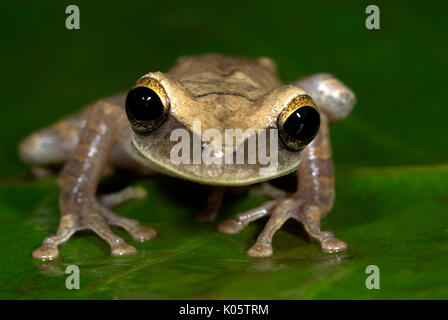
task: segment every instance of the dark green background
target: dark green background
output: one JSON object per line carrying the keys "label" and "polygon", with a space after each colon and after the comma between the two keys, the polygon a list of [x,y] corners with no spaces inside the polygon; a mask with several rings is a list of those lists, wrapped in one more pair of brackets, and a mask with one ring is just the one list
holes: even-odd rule
{"label": "dark green background", "polygon": [[[447,99],[448,49],[447,1],[400,2],[396,1],[145,1],[9,1],[0,4],[1,115],[0,120],[0,298],[76,298],[230,298],[305,299],[448,298],[448,178]],[[139,249],[139,255],[123,258],[110,257],[107,245],[90,232],[79,233],[61,249],[62,258],[49,264],[33,261],[30,254],[43,238],[56,230],[59,217],[56,179],[31,180],[28,168],[17,160],[16,145],[23,136],[98,98],[128,89],[138,77],[150,71],[166,71],[180,55],[192,55],[207,52],[218,52],[231,55],[269,56],[276,61],[282,80],[292,81],[306,74],[324,71],[331,72],[348,84],[357,94],[358,103],[351,116],[331,129],[337,172],[337,200],[333,211],[323,225],[349,244],[348,252],[333,255],[322,253],[318,245],[307,243],[301,226],[289,222],[274,238],[275,256],[265,259],[248,258],[245,254],[266,221],[255,223],[235,237],[214,233],[214,224],[197,224],[193,217],[205,204],[204,189],[170,179],[139,181],[151,193],[147,199],[128,203],[116,210],[122,215],[136,218],[159,229],[160,237],[148,243],[136,244],[122,231],[116,231]],[[220,219],[228,218],[267,199],[239,195],[227,197]],[[81,268],[81,291],[65,290],[65,266],[75,264]],[[77,3],[81,12],[81,30],[66,30],[65,7]],[[380,6],[381,30],[367,30],[365,9],[370,3]],[[381,290],[367,290],[365,268],[373,263],[381,269]]]}

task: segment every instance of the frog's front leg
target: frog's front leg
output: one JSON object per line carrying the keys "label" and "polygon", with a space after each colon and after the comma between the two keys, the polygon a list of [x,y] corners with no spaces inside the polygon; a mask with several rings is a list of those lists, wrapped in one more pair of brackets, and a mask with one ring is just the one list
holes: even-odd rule
{"label": "frog's front leg", "polygon": [[329,253],[342,251],[346,249],[347,245],[341,240],[335,238],[331,232],[320,230],[320,223],[321,219],[325,218],[332,208],[335,196],[334,185],[334,169],[327,117],[323,114],[321,117],[321,125],[319,134],[312,143],[305,148],[301,164],[298,171],[298,189],[295,195],[301,200],[300,209],[293,213],[293,217],[304,225],[306,231],[312,239],[320,242],[322,250]]}
{"label": "frog's front leg", "polygon": [[123,255],[135,253],[137,249],[125,243],[123,239],[113,233],[108,225],[116,225],[122,227],[132,235],[134,239],[142,241],[150,239],[156,235],[156,230],[140,225],[137,221],[119,217],[99,202],[96,196],[96,190],[103,167],[106,163],[113,145],[122,132],[117,132],[123,127],[120,122],[123,117],[110,115],[123,113],[117,106],[104,102],[100,102],[90,108],[87,120],[87,124],[81,133],[79,142],[72,156],[60,174],[59,183],[61,190],[59,200],[61,215],[60,224],[56,235],[44,239],[43,244],[32,253],[33,257],[38,259],[51,260],[58,256],[58,245],[65,243],[76,231],[86,229],[92,230],[110,245],[112,255]]}
{"label": "frog's front leg", "polygon": [[320,231],[320,221],[331,209],[334,198],[334,184],[332,155],[329,141],[328,124],[326,117],[322,114],[320,131],[316,138],[303,151],[301,163],[298,170],[299,183],[297,191],[290,195],[278,194],[275,199],[267,202],[259,207],[238,215],[236,218],[218,224],[218,231],[225,233],[237,233],[250,223],[264,216],[270,215],[268,222],[255,243],[248,251],[248,255],[255,257],[267,257],[273,255],[272,238],[275,233],[288,219],[293,218],[301,222],[312,239],[319,241],[324,252],[335,252],[345,250],[347,245],[342,241],[335,238],[331,232]]}

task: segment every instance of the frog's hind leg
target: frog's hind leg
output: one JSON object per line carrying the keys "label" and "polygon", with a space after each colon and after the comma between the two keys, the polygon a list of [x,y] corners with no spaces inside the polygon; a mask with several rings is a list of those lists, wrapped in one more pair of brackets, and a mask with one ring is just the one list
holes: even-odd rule
{"label": "frog's hind leg", "polygon": [[[56,175],[61,167],[70,159],[79,141],[81,132],[84,128],[87,122],[87,115],[92,105],[85,107],[82,111],[62,119],[50,126],[31,134],[20,142],[18,149],[20,158],[26,163],[32,166],[32,172],[35,177],[44,177],[50,175]],[[104,164],[102,171],[102,175],[115,173],[115,169],[119,168],[136,172],[142,175],[151,175],[153,172],[141,166],[128,156],[124,150],[119,144],[115,144],[113,148],[108,162]]]}
{"label": "frog's hind leg", "polygon": [[39,177],[54,174],[58,171],[55,169],[61,167],[64,163],[68,161],[76,146],[79,140],[79,134],[85,124],[85,111],[79,113],[65,118],[48,127],[42,129],[30,135],[21,141],[19,145],[19,156],[24,162],[33,166],[33,174]]}
{"label": "frog's hind leg", "polygon": [[342,120],[348,116],[356,103],[356,97],[352,90],[341,81],[330,74],[326,73],[318,73],[300,79],[292,84],[304,89],[309,93],[319,109],[325,113],[330,123],[333,123]]}
{"label": "frog's hind leg", "polygon": [[221,206],[225,192],[225,188],[221,187],[214,187],[211,193],[208,198],[207,205],[197,217],[197,221],[204,222],[208,221],[212,221],[218,216],[219,210]]}

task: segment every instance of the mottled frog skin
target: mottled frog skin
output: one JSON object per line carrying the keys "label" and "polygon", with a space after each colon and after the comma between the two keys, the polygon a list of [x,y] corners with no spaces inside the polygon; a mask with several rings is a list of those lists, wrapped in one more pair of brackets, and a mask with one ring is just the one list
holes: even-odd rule
{"label": "mottled frog skin", "polygon": [[[207,208],[198,216],[198,220],[211,220],[216,217],[225,192],[241,186],[249,186],[256,194],[269,194],[273,199],[256,208],[239,214],[235,218],[219,223],[216,230],[229,234],[240,232],[246,225],[264,216],[270,216],[263,231],[247,252],[252,257],[267,257],[272,255],[272,236],[291,217],[302,223],[310,238],[319,242],[324,252],[344,251],[348,246],[328,231],[321,231],[320,222],[331,210],[334,200],[334,173],[328,125],[347,117],[355,103],[355,96],[349,88],[330,74],[314,74],[287,85],[282,84],[277,75],[275,64],[268,58],[250,59],[209,54],[200,56],[180,58],[173,68],[166,73],[150,72],[139,79],[129,92],[101,99],[70,116],[25,138],[19,145],[19,153],[22,160],[30,164],[36,173],[46,172],[46,168],[64,166],[59,175],[61,220],[56,234],[44,239],[43,244],[32,252],[34,259],[51,260],[58,256],[58,246],[64,243],[78,230],[89,229],[93,231],[110,245],[112,255],[134,254],[137,250],[112,232],[110,226],[123,227],[136,241],[145,241],[157,236],[155,229],[141,225],[138,221],[118,216],[110,210],[125,201],[146,196],[145,189],[130,186],[119,192],[100,196],[96,194],[100,177],[114,168],[126,168],[145,175],[155,172],[212,186]],[[228,128],[252,129],[256,130],[274,128],[279,131],[278,166],[268,174],[260,174],[260,164],[174,164],[170,159],[170,151],[176,142],[170,140],[170,133],[179,127],[201,138],[201,132],[197,132],[192,121],[201,121],[201,131],[211,128],[223,133]],[[298,178],[296,191],[292,193],[275,188],[268,181],[274,178],[295,172]],[[215,140],[202,142],[202,149],[211,144],[221,143],[222,156],[236,152],[245,145],[227,144]],[[149,101],[157,103],[153,113],[143,113],[139,106]],[[317,120],[294,120],[292,116],[300,118],[305,111]],[[308,136],[299,132],[299,127],[308,128]]]}

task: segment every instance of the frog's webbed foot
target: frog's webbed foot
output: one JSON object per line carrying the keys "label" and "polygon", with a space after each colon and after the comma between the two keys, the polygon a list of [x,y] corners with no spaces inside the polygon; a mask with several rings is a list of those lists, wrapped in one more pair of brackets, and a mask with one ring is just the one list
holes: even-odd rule
{"label": "frog's webbed foot", "polygon": [[250,223],[270,214],[273,207],[277,204],[277,200],[269,201],[258,207],[239,214],[235,218],[221,222],[217,227],[217,230],[222,233],[229,234],[235,234],[239,232]]}
{"label": "frog's webbed foot", "polygon": [[264,216],[271,215],[264,229],[257,239],[255,243],[247,252],[248,255],[254,257],[270,257],[273,253],[272,244],[272,238],[275,233],[292,215],[294,205],[294,201],[289,198],[288,199],[278,200],[271,200],[256,208],[240,214],[233,219],[222,222],[218,226],[218,231],[222,233],[232,234],[237,233],[250,223]]}
{"label": "frog's webbed foot", "polygon": [[[125,229],[136,241],[145,241],[154,238],[157,234],[155,229],[141,225],[138,221],[118,216],[111,211],[105,206],[94,199],[87,197],[81,199],[81,205],[72,200],[70,195],[61,195],[60,201],[62,212],[59,228],[56,235],[46,238],[41,246],[34,250],[32,257],[43,260],[50,260],[54,259],[59,255],[58,246],[65,243],[76,231],[88,229],[93,231],[110,245],[111,249],[111,255],[118,256],[133,254],[138,252],[133,246],[129,245],[121,238],[115,235],[110,228],[110,226],[117,226]],[[131,198],[136,198],[137,194],[141,197],[142,193],[140,189],[129,187],[117,193],[101,197],[102,202],[108,205],[115,205]]]}
{"label": "frog's webbed foot", "polygon": [[221,187],[215,187],[208,198],[208,202],[206,207],[202,210],[202,212],[197,215],[197,221],[203,222],[212,221],[218,216],[219,210],[220,209],[225,192],[225,188]]}
{"label": "frog's webbed foot", "polygon": [[249,189],[249,196],[270,196],[276,200],[269,201],[258,207],[239,214],[235,218],[221,222],[217,228],[219,232],[227,234],[234,234],[239,232],[246,226],[250,223],[261,218],[270,214],[272,209],[278,202],[278,200],[286,198],[289,194],[285,191],[273,186],[267,182],[263,182],[254,186]]}
{"label": "frog's webbed foot", "polygon": [[315,205],[298,195],[294,195],[285,199],[271,200],[256,208],[240,214],[234,218],[223,222],[218,225],[218,231],[222,233],[231,234],[237,233],[250,223],[262,217],[271,215],[264,229],[258,237],[255,243],[247,252],[248,255],[254,257],[268,257],[273,254],[272,239],[276,231],[290,218],[294,218],[299,221],[304,225],[305,229],[312,239],[320,242],[323,251],[328,252],[336,252],[345,250],[348,246],[341,240],[335,238],[331,232],[320,231],[320,220],[322,211],[318,205]]}
{"label": "frog's webbed foot", "polygon": [[266,182],[264,182],[254,186],[249,189],[249,196],[270,196],[276,200],[269,201],[258,207],[245,212],[239,214],[233,219],[227,220],[220,223],[217,228],[219,232],[227,234],[234,234],[240,231],[251,222],[270,214],[272,209],[278,202],[278,200],[286,198],[289,194],[287,192],[276,187]]}
{"label": "frog's webbed foot", "polygon": [[347,249],[347,244],[343,241],[334,237],[333,233],[329,231],[320,231],[320,221],[324,211],[319,205],[305,202],[301,209],[293,215],[295,219],[302,223],[305,229],[312,240],[320,242],[322,250],[325,252],[332,253],[343,251]]}

